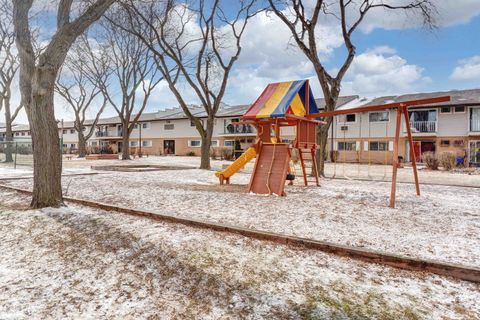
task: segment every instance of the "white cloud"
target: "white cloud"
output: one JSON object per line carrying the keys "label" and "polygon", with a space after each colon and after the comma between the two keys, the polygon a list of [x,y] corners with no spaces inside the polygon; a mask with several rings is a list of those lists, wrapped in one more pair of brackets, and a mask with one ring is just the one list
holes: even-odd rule
{"label": "white cloud", "polygon": [[459,65],[455,68],[450,76],[451,80],[463,81],[467,81],[480,80],[480,56],[474,56],[469,58],[460,60],[458,63]]}
{"label": "white cloud", "polygon": [[[360,26],[361,31],[368,33],[376,29],[395,30],[417,28],[422,27],[423,21],[421,13],[410,10],[392,10],[380,8],[376,8],[368,13],[365,19]],[[436,8],[435,19],[436,24],[440,27],[447,27],[459,24],[467,23],[474,17],[480,15],[480,1],[476,0],[442,0],[433,2]],[[400,5],[410,3],[412,0],[389,0],[382,2],[391,4]]]}
{"label": "white cloud", "polygon": [[356,94],[370,96],[374,96],[405,93],[419,90],[423,86],[431,82],[430,78],[423,76],[424,69],[414,64],[409,64],[406,60],[398,55],[394,49],[387,47],[377,47],[358,55],[354,60],[345,78],[342,89],[342,94]]}

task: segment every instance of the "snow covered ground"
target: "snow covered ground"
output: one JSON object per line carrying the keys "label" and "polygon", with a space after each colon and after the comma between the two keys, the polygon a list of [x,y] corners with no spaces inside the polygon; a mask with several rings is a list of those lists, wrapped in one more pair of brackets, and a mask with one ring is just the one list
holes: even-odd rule
{"label": "snow covered ground", "polygon": [[[321,187],[292,186],[286,189],[287,197],[263,196],[245,193],[249,177],[248,171],[239,173],[232,178],[233,185],[220,187],[212,171],[190,169],[186,170],[139,172],[104,172],[100,175],[88,176],[64,177],[64,192],[69,196],[173,215],[198,219],[275,232],[377,250],[397,254],[480,267],[480,190],[473,188],[442,186],[422,186],[422,196],[416,197],[413,184],[399,184],[397,190],[397,209],[388,208],[390,183],[323,179]],[[127,164],[140,163],[198,165],[198,158],[162,157],[131,162]],[[12,185],[25,188],[31,188],[31,180],[8,181]],[[222,162],[215,162],[213,166],[220,167]],[[112,161],[117,164],[122,162]]]}
{"label": "snow covered ground", "polygon": [[[334,256],[311,250],[299,249],[254,240],[243,237],[193,228],[77,206],[72,206],[59,209],[26,210],[29,197],[0,189],[0,319],[58,318],[103,319],[325,319],[477,319],[480,315],[480,286],[429,274],[409,272]],[[189,182],[198,188],[209,187],[209,180],[202,185],[204,178],[198,170],[193,170]],[[182,199],[176,188],[162,190],[176,193],[178,203]],[[275,198],[247,196],[247,200]],[[210,193],[211,198],[220,197],[220,192]],[[188,178],[182,174],[179,181],[186,183]],[[253,203],[248,208],[251,212],[259,203]],[[242,198],[246,195],[232,193]],[[282,215],[272,211],[272,216]]]}

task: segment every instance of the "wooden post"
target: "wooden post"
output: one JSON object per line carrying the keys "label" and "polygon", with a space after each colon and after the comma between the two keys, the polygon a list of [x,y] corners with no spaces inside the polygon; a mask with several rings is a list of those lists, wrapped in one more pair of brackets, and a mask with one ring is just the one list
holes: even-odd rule
{"label": "wooden post", "polygon": [[307,116],[309,113],[309,98],[310,100],[309,94],[310,90],[309,89],[309,80],[306,80],[305,87],[305,111]]}
{"label": "wooden post", "polygon": [[311,150],[312,164],[312,173],[314,174],[316,185],[319,186],[319,177],[317,168],[316,155],[316,148],[312,148]]}
{"label": "wooden post", "polygon": [[396,109],[396,124],[394,141],[393,146],[393,152],[392,167],[393,165],[392,178],[391,192],[390,201],[390,206],[391,208],[395,208],[396,186],[397,175],[398,165],[398,147],[400,130],[401,120],[401,115],[404,109],[404,107],[402,106]]}
{"label": "wooden post", "polygon": [[302,149],[300,148],[297,150],[299,151],[299,155],[301,167],[304,181],[304,185],[307,186],[308,186],[307,174],[305,166],[304,159],[302,153]]}
{"label": "wooden post", "polygon": [[414,175],[416,190],[417,195],[420,195],[420,189],[418,175],[416,163],[416,158],[414,150],[413,142],[410,124],[409,121],[408,109],[405,108],[403,111],[405,122],[407,128],[407,132],[409,144],[410,154],[410,158],[412,162],[412,167]]}

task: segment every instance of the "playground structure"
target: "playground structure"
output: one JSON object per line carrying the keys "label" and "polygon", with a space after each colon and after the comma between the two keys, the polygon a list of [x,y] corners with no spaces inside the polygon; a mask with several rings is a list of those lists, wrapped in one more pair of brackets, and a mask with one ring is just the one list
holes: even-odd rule
{"label": "playground structure", "polygon": [[[308,80],[286,82],[269,84],[258,98],[242,117],[242,121],[235,124],[251,124],[257,129],[257,140],[251,147],[226,169],[215,173],[221,184],[230,184],[230,178],[256,156],[255,164],[248,187],[249,192],[260,194],[275,194],[281,196],[286,195],[284,190],[286,178],[293,175],[290,163],[293,150],[296,150],[302,170],[304,185],[308,187],[309,177],[305,163],[306,159],[311,161],[311,177],[316,185],[320,186],[315,157],[317,149],[316,139],[317,125],[324,123],[321,119],[349,114],[394,109],[396,110],[395,133],[393,144],[391,194],[390,195],[390,207],[395,208],[397,172],[399,166],[398,153],[401,122],[402,115],[406,124],[410,124],[408,111],[408,107],[450,101],[450,97],[446,96],[380,105],[367,106],[326,112],[319,112],[311,91]],[[412,131],[409,125],[405,125],[410,149],[410,155],[415,182],[416,194],[420,196],[420,189],[412,136]],[[281,129],[286,127],[293,127],[295,131],[295,139],[290,142],[281,139]]]}
{"label": "playground structure", "polygon": [[[256,160],[248,188],[249,192],[260,194],[275,194],[281,196],[285,195],[284,188],[287,175],[291,180],[295,175],[291,171],[291,161],[293,149],[298,156],[305,186],[310,182],[319,185],[319,179],[316,170],[315,156],[317,148],[316,139],[316,127],[321,121],[305,117],[310,114],[319,112],[318,108],[312,95],[308,80],[286,82],[269,84],[260,96],[252,105],[243,116],[241,121],[235,125],[250,124],[256,128],[257,136],[256,142],[230,166],[224,170],[216,173],[221,184],[230,183],[230,177],[243,167],[256,156]],[[291,127],[295,132],[295,140],[287,141],[281,137],[281,129]],[[311,161],[312,175],[310,181],[306,161]]]}

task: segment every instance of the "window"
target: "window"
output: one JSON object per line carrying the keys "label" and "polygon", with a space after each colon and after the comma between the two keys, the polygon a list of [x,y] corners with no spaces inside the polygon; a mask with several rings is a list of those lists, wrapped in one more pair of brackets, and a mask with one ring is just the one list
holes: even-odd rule
{"label": "window", "polygon": [[75,132],[75,129],[71,129],[70,132],[72,134],[76,133]]}
{"label": "window", "polygon": [[92,141],[91,144],[91,146],[97,146],[97,141]]}
{"label": "window", "polygon": [[16,131],[15,136],[19,136],[19,133],[17,132]]}
{"label": "window", "polygon": [[87,129],[87,127],[82,127],[82,131],[86,131]]}
{"label": "window", "polygon": [[142,128],[144,129],[148,129],[150,127],[149,124],[150,123],[142,123]]}
{"label": "window", "polygon": [[152,147],[152,141],[150,140],[143,140],[142,143],[142,147]]}
{"label": "window", "polygon": [[454,107],[454,113],[465,113],[466,109],[465,106],[458,106]]}
{"label": "window", "polygon": [[369,142],[369,150],[372,151],[387,151],[388,149],[388,142],[384,141],[371,141],[373,142]]}
{"label": "window", "polygon": [[246,142],[249,143],[253,143],[256,141],[253,139],[247,139]]}
{"label": "window", "polygon": [[233,147],[235,145],[235,141],[233,140],[225,140],[224,142],[224,146],[227,147]]}
{"label": "window", "polygon": [[441,107],[440,112],[440,113],[444,114],[448,114],[451,113],[451,107]]}
{"label": "window", "polygon": [[68,132],[68,131],[64,129],[62,133],[65,134],[69,133]]}
{"label": "window", "polygon": [[70,148],[75,148],[77,146],[74,144],[70,144]]}
{"label": "window", "polygon": [[356,114],[348,114],[344,115],[340,115],[338,119],[338,122],[343,123],[352,123],[356,122]]}
{"label": "window", "polygon": [[369,113],[369,122],[388,122],[389,120],[389,111],[381,111],[379,112],[373,112]]}
{"label": "window", "polygon": [[138,129],[138,124],[135,124],[134,127],[134,129]]}
{"label": "window", "polygon": [[465,145],[465,141],[463,140],[455,140],[454,143],[454,147],[461,148],[463,148]]}
{"label": "window", "polygon": [[212,146],[210,147],[218,147],[218,140],[212,140],[210,145]]}
{"label": "window", "polygon": [[188,144],[190,148],[191,147],[200,147],[201,145],[201,140],[190,140]]}
{"label": "window", "polygon": [[450,145],[450,140],[441,140],[440,142],[440,146],[443,147],[449,147]]}
{"label": "window", "polygon": [[25,132],[21,132],[21,136],[25,136]]}
{"label": "window", "polygon": [[174,124],[165,124],[164,126],[164,130],[174,130]]}
{"label": "window", "polygon": [[130,141],[130,146],[133,147],[137,147],[138,145],[138,141]]}
{"label": "window", "polygon": [[356,142],[354,141],[352,142],[338,142],[338,150],[355,151],[356,151]]}

